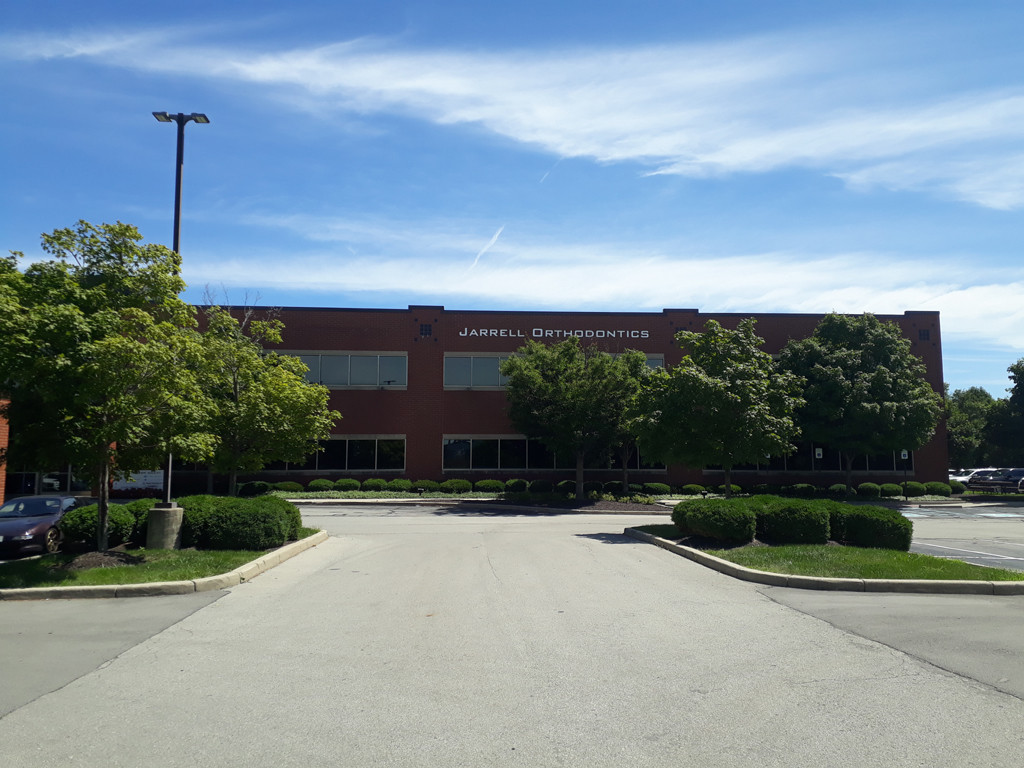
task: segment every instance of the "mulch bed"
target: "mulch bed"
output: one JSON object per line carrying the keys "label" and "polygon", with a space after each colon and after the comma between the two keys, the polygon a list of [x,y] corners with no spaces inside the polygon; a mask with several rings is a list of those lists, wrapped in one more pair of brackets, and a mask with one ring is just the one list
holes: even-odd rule
{"label": "mulch bed", "polygon": [[87,552],[77,556],[63,566],[63,569],[73,571],[107,567],[114,567],[128,565],[134,565],[144,562],[144,558],[138,555],[134,555],[127,552],[114,549],[103,552]]}

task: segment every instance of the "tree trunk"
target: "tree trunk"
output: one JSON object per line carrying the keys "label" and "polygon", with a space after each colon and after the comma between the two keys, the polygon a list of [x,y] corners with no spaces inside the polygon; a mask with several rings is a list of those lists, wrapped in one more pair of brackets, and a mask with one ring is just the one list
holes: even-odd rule
{"label": "tree trunk", "polygon": [[237,470],[233,469],[229,471],[228,482],[228,496],[235,496],[237,491]]}
{"label": "tree trunk", "polygon": [[584,465],[584,455],[583,451],[578,451],[576,455],[576,500],[582,500],[584,497],[583,489]]}
{"label": "tree trunk", "polygon": [[622,491],[624,495],[629,495],[629,462],[637,446],[624,443],[620,448],[620,456],[622,464]]}
{"label": "tree trunk", "polygon": [[731,466],[723,466],[724,476],[724,494],[726,498],[731,498],[732,493],[731,488]]}
{"label": "tree trunk", "polygon": [[212,468],[207,468],[207,480],[206,485],[207,495],[213,495],[214,481],[214,473]]}
{"label": "tree trunk", "polygon": [[100,466],[99,473],[98,502],[97,529],[97,550],[103,552],[107,550],[109,538],[108,532],[109,490],[110,468],[109,458]]}

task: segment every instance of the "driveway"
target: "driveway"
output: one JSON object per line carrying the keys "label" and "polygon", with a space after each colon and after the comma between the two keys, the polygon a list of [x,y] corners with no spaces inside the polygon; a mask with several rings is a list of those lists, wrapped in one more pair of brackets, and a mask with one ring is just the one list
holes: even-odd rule
{"label": "driveway", "polygon": [[[486,514],[472,510],[337,508],[308,509],[307,521],[331,532],[329,541],[208,603],[60,688],[20,705],[0,720],[3,762],[20,766],[348,766],[770,766],[1019,765],[1024,704],[1018,694],[784,604],[782,599],[621,535],[622,527],[665,519],[639,516]],[[0,621],[25,621],[24,643],[46,629],[45,617],[10,613],[20,606],[0,604]],[[988,610],[1020,609],[1019,598],[1004,598]],[[902,621],[901,608],[886,607],[893,621]]]}

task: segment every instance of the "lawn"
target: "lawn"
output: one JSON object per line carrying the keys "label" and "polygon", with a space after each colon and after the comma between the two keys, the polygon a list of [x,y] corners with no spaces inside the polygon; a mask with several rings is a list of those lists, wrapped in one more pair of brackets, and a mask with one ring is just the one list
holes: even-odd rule
{"label": "lawn", "polygon": [[143,558],[141,562],[110,567],[96,567],[84,569],[67,568],[77,556],[69,554],[59,554],[4,563],[0,564],[0,589],[12,588],[109,585],[191,580],[229,572],[265,554],[265,552],[201,550],[150,550],[138,549],[126,554]]}
{"label": "lawn", "polygon": [[835,545],[791,545],[769,546],[760,543],[727,549],[709,548],[704,543],[681,539],[677,527],[671,524],[639,526],[638,529],[662,538],[678,541],[685,546],[700,544],[697,548],[706,553],[751,569],[776,573],[834,578],[879,579],[1010,581],[1024,581],[1024,572],[978,566],[956,560],[894,550],[865,548]]}

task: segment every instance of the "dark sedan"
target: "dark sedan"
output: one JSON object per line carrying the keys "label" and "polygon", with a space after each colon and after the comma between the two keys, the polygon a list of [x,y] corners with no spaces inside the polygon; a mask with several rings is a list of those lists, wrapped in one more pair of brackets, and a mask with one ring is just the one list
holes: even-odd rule
{"label": "dark sedan", "polygon": [[37,553],[53,553],[59,551],[62,538],[58,524],[68,510],[97,502],[95,498],[48,495],[14,498],[0,506],[0,558],[8,558]]}

